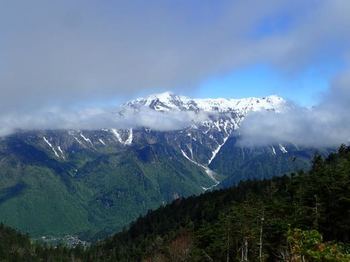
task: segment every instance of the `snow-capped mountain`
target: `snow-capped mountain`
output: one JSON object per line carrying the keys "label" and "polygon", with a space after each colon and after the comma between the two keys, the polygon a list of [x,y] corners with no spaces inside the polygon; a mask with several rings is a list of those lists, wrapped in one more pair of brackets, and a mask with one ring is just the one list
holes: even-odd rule
{"label": "snow-capped mountain", "polygon": [[[151,95],[145,98],[139,98],[128,102],[123,105],[121,111],[131,109],[142,117],[143,109],[146,108],[159,113],[156,117],[162,117],[162,112],[168,117],[168,113],[185,112],[191,112],[195,114],[191,124],[179,130],[169,131],[165,133],[167,143],[180,152],[184,158],[204,170],[210,179],[214,182],[214,186],[219,183],[218,174],[209,168],[211,164],[229,139],[236,137],[240,126],[245,117],[250,113],[264,110],[278,112],[283,111],[287,106],[287,102],[282,98],[274,95],[266,97],[260,98],[253,97],[240,99],[233,99],[219,98],[213,99],[209,98],[205,99],[193,99],[188,97],[175,95],[169,91],[164,93]],[[280,154],[284,154],[289,153],[284,145],[270,146],[268,152],[272,155],[277,156],[275,146]],[[196,119],[196,115],[204,115],[208,116],[204,119],[200,118]]]}
{"label": "snow-capped mountain", "polygon": [[[102,152],[110,150],[122,150],[126,147],[135,146],[143,146],[156,143],[169,145],[186,160],[203,170],[216,186],[219,182],[218,178],[220,174],[213,172],[209,167],[226,143],[231,139],[237,136],[240,125],[246,116],[251,112],[261,111],[265,110],[278,112],[284,109],[287,105],[286,101],[282,98],[274,95],[260,98],[227,99],[223,98],[211,99],[194,99],[183,96],[179,96],[169,92],[151,95],[147,97],[135,99],[124,104],[118,109],[116,117],[128,118],[124,113],[131,110],[134,118],[142,118],[146,108],[156,113],[153,117],[161,118],[168,117],[169,113],[190,112],[192,118],[188,125],[174,130],[160,131],[148,126],[127,127],[120,129],[113,128],[98,130],[72,130],[56,132],[52,131],[39,131],[34,134],[39,137],[39,146],[54,158],[63,161],[68,161],[80,150],[86,150]],[[278,145],[269,147],[270,154],[276,155],[276,151],[283,154],[288,152],[284,145]]]}
{"label": "snow-capped mountain", "polygon": [[267,97],[259,98],[254,97],[238,99],[234,99],[218,98],[214,99],[210,98],[200,99],[194,99],[183,96],[179,96],[169,92],[165,92],[163,93],[151,95],[145,98],[139,98],[126,103],[125,106],[137,108],[141,106],[145,106],[158,111],[169,111],[173,110],[180,111],[189,111],[200,112],[198,111],[209,112],[230,113],[232,112],[242,114],[246,114],[251,111],[269,110],[278,111],[287,103],[283,98],[273,95]]}
{"label": "snow-capped mountain", "polygon": [[[192,112],[192,118],[190,124],[181,128],[164,132],[158,131],[147,126],[140,126],[134,128],[91,130],[77,130],[61,131],[58,136],[56,131],[45,135],[40,135],[43,143],[38,143],[53,157],[62,161],[66,161],[76,153],[77,149],[100,151],[123,148],[134,145],[139,146],[155,143],[165,144],[169,145],[187,160],[204,171],[215,185],[219,184],[218,175],[213,171],[209,167],[219,153],[221,149],[229,139],[237,136],[237,131],[245,117],[251,112],[261,111],[265,110],[278,112],[284,109],[287,105],[286,101],[282,98],[274,95],[260,98],[227,99],[223,98],[211,99],[194,99],[183,96],[179,96],[169,92],[151,95],[147,97],[135,99],[124,104],[119,108],[116,117],[129,117],[123,113],[132,110],[134,118],[142,118],[145,108],[157,113],[153,116],[159,118],[168,117],[169,113]],[[288,152],[284,145],[272,146],[268,149],[272,155],[276,155],[276,149],[283,154]],[[206,118],[201,117],[204,113]]]}
{"label": "snow-capped mountain", "polygon": [[[131,110],[133,119],[142,118],[146,113],[155,112],[150,116],[159,118],[161,122],[174,113],[184,117],[190,115],[193,121],[189,121],[187,125],[164,131],[147,126],[138,125],[95,130],[43,130],[21,131],[0,139],[0,193],[2,191],[0,221],[9,221],[9,225],[37,234],[71,234],[83,232],[95,233],[100,230],[113,231],[121,228],[151,208],[155,208],[178,197],[199,194],[211,189],[230,186],[241,180],[269,178],[307,167],[314,152],[314,149],[307,149],[281,143],[262,147],[242,147],[237,142],[239,138],[239,127],[249,113],[262,110],[281,111],[288,105],[284,100],[276,96],[261,98],[227,99],[193,99],[168,93],[163,93],[133,100],[119,107],[115,114],[116,118],[128,117]],[[34,218],[24,225],[16,223],[34,214]],[[37,206],[43,207],[39,213]]]}
{"label": "snow-capped mountain", "polygon": [[[286,101],[282,98],[274,95],[266,97],[260,98],[253,97],[240,99],[227,99],[223,98],[209,99],[194,99],[183,96],[179,96],[169,92],[159,94],[151,95],[145,98],[139,98],[126,103],[122,107],[121,112],[124,110],[132,110],[138,113],[142,117],[142,109],[146,108],[161,113],[156,116],[161,118],[163,113],[189,112],[194,113],[191,120],[192,125],[186,127],[187,131],[199,129],[209,136],[213,135],[212,132],[216,131],[221,133],[222,136],[226,138],[231,135],[233,131],[237,130],[244,119],[250,112],[263,111],[273,111],[278,112],[287,107]],[[204,114],[206,117],[202,118]]]}

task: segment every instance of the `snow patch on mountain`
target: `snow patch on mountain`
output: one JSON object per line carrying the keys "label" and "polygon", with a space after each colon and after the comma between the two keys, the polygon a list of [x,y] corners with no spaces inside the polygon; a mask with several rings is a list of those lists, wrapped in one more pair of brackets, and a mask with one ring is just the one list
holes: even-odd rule
{"label": "snow patch on mountain", "polygon": [[283,98],[273,95],[261,98],[252,97],[248,98],[237,99],[215,98],[193,99],[183,96],[179,96],[169,92],[164,93],[151,95],[145,98],[139,98],[126,103],[125,106],[134,107],[145,106],[153,109],[157,111],[168,111],[172,110],[183,111],[192,111],[217,112],[221,113],[230,112],[237,112],[243,114],[253,111],[269,110],[278,111],[287,103]]}
{"label": "snow patch on mountain", "polygon": [[271,147],[273,155],[276,155],[276,151],[274,147],[274,146]]}
{"label": "snow patch on mountain", "polygon": [[288,152],[284,146],[280,144],[279,143],[279,147],[281,151],[281,152],[285,154],[285,153],[289,153]]}
{"label": "snow patch on mountain", "polygon": [[[142,108],[145,107],[160,113],[158,117],[167,117],[168,112],[192,112],[196,114],[205,113],[209,117],[197,122],[192,121],[192,124],[187,128],[190,130],[200,130],[200,132],[219,145],[216,147],[212,148],[211,156],[207,161],[208,165],[212,162],[222,147],[233,133],[236,130],[240,127],[241,123],[250,112],[265,111],[269,111],[280,112],[286,105],[286,101],[282,98],[274,95],[261,98],[254,97],[238,99],[214,98],[216,99],[206,98],[194,99],[183,96],[179,96],[169,92],[151,95],[144,98],[138,98],[127,103],[122,107],[133,109],[142,116],[143,111]],[[196,138],[191,132],[187,132],[188,136]],[[190,149],[191,156],[193,159],[193,153]],[[182,150],[183,154],[186,153]]]}
{"label": "snow patch on mountain", "polygon": [[65,155],[63,151],[60,146],[57,146],[58,149],[61,154],[62,158],[65,159]]}
{"label": "snow patch on mountain", "polygon": [[227,137],[224,137],[223,143],[219,144],[217,148],[212,152],[212,156],[211,157],[208,161],[208,165],[212,164],[211,163],[215,158],[218,153],[222,147],[226,142],[228,140],[229,136],[225,136]]}
{"label": "snow patch on mountain", "polygon": [[119,133],[117,129],[111,129],[112,134],[117,138],[118,142],[124,145],[131,145],[133,140],[133,130],[131,127],[128,132],[128,136],[126,140],[125,141],[122,139],[122,135]]}
{"label": "snow patch on mountain", "polygon": [[59,155],[52,144],[48,141],[48,140],[44,135],[43,139],[46,143],[52,150],[57,158],[61,157]]}
{"label": "snow patch on mountain", "polygon": [[127,145],[131,145],[133,140],[133,130],[131,127],[129,130],[129,134],[127,139],[125,140],[124,144]]}
{"label": "snow patch on mountain", "polygon": [[[186,153],[181,149],[181,151],[184,157],[191,162],[200,167],[203,168],[206,173],[211,180],[215,183],[211,188],[214,186],[218,185],[220,183],[215,177],[215,172],[210,169],[206,166],[195,161],[188,157]],[[209,189],[208,187],[206,190]],[[202,188],[204,188],[203,186]]]}
{"label": "snow patch on mountain", "polygon": [[120,134],[118,133],[117,129],[111,129],[112,134],[115,136],[120,143],[123,143],[123,141]]}
{"label": "snow patch on mountain", "polygon": [[93,145],[92,141],[88,138],[83,135],[83,133],[80,133],[80,135],[84,140],[92,145]]}
{"label": "snow patch on mountain", "polygon": [[78,143],[78,144],[83,145],[83,143],[75,136],[73,136],[74,138]]}

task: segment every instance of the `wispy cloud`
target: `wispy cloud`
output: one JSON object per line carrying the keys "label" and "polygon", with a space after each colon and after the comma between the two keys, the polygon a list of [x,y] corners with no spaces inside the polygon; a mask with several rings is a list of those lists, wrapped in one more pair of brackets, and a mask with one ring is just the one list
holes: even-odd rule
{"label": "wispy cloud", "polygon": [[321,102],[317,105],[311,108],[306,108],[291,104],[283,111],[278,113],[270,112],[258,112],[250,114],[243,122],[240,130],[241,136],[240,142],[245,145],[263,145],[281,143],[292,143],[303,146],[320,147],[327,147],[338,146],[343,143],[350,143],[350,120],[349,116],[350,110],[350,76],[349,72],[342,72],[334,81],[332,86],[323,97]]}
{"label": "wispy cloud", "polygon": [[[204,78],[245,66],[264,63],[286,72],[302,71],[311,64],[325,62],[330,58],[343,61],[346,54],[350,52],[350,2],[346,0],[294,0],[274,0],[258,1],[254,0],[194,1],[98,1],[68,0],[54,1],[35,0],[31,1],[14,0],[0,2],[0,125],[3,130],[67,127],[83,128],[87,126],[101,127],[114,120],[106,113],[89,113],[86,120],[82,111],[75,112],[71,109],[79,105],[117,97],[128,98],[138,92],[156,88],[172,89],[181,87],[189,89]],[[306,117],[303,122],[318,118],[318,126],[325,130],[324,113],[320,114],[323,109],[308,110],[300,108],[296,112]],[[153,123],[154,119],[150,117],[144,124]],[[290,121],[296,121],[291,112]],[[347,122],[334,119],[335,123]],[[174,116],[172,120],[176,123],[178,118]],[[281,16],[285,21],[281,26]],[[336,101],[330,107],[336,106]]]}
{"label": "wispy cloud", "polygon": [[[141,90],[160,87],[166,88],[189,87],[206,77],[231,70],[249,64],[266,63],[290,70],[301,70],[305,64],[314,62],[314,58],[322,55],[324,50],[339,57],[350,44],[348,11],[350,7],[349,2],[343,0],[325,1],[243,0],[214,2],[210,1],[106,1],[72,1],[64,0],[55,2],[39,0],[28,1],[15,0],[0,2],[0,85],[1,89],[0,110],[25,108],[25,110],[52,106],[67,105],[119,96],[130,96]],[[281,15],[290,22],[288,27],[282,28],[278,25]]]}
{"label": "wispy cloud", "polygon": [[0,117],[0,123],[2,123],[0,130],[0,136],[8,135],[19,129],[29,130],[34,129],[43,129],[47,130],[64,129],[78,129],[93,130],[105,128],[116,128],[120,129],[135,128],[149,128],[158,131],[168,131],[179,130],[188,127],[193,124],[209,119],[209,115],[205,113],[201,113],[178,111],[161,112],[153,110],[147,107],[141,107],[136,111],[131,108],[121,108],[117,110],[114,108],[100,109],[102,108],[90,108],[82,110],[64,110],[57,108],[51,108],[50,110],[31,112],[28,114],[11,114]]}

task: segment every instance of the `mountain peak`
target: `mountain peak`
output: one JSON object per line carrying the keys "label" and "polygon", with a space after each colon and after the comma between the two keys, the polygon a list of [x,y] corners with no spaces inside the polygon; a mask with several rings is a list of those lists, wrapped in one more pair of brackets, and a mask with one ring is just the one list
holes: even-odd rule
{"label": "mountain peak", "polygon": [[148,98],[157,98],[161,100],[166,100],[174,97],[175,96],[176,96],[173,92],[169,91],[165,91],[165,92],[153,94],[149,95]]}
{"label": "mountain peak", "polygon": [[178,96],[171,92],[167,91],[162,93],[154,94],[148,96],[144,98],[138,98],[127,103],[126,105],[129,106],[136,107],[141,106],[145,106],[158,111],[182,110],[181,106],[184,102],[185,101],[189,100],[189,98],[182,96]]}
{"label": "mountain peak", "polygon": [[172,103],[175,101],[179,101],[184,99],[188,99],[186,97],[182,97],[178,96],[171,92],[167,91],[162,93],[154,94],[147,96],[146,99],[149,105],[150,104],[156,100],[162,103],[167,104]]}
{"label": "mountain peak", "polygon": [[276,95],[272,95],[261,98],[251,97],[238,99],[228,98],[204,98],[194,99],[184,96],[179,96],[171,92],[162,92],[164,93],[153,94],[144,98],[140,98],[130,101],[125,105],[133,107],[145,106],[158,111],[189,111],[220,112],[228,112],[237,111],[245,113],[250,111],[271,110],[279,110],[287,103],[284,99]]}

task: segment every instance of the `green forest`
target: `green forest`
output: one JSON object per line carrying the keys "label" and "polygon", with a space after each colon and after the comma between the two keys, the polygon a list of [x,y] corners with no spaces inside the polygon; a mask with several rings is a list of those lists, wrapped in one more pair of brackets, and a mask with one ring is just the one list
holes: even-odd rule
{"label": "green forest", "polygon": [[326,158],[316,155],[313,160],[311,171],[295,173],[262,181],[245,181],[230,189],[212,191],[196,197],[180,198],[139,218],[122,231],[87,248],[80,247],[70,248],[63,246],[50,247],[34,242],[29,237],[3,225],[0,228],[0,261],[350,261],[350,147],[341,146],[337,153],[332,153]]}

